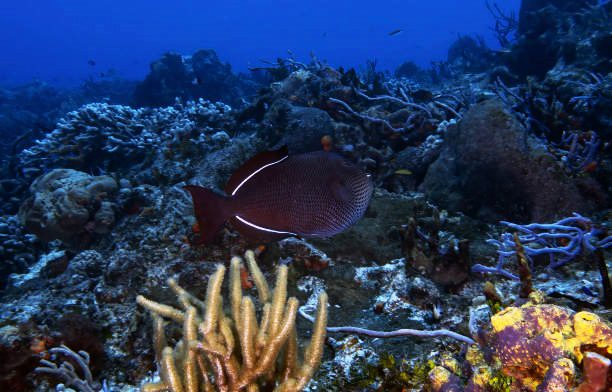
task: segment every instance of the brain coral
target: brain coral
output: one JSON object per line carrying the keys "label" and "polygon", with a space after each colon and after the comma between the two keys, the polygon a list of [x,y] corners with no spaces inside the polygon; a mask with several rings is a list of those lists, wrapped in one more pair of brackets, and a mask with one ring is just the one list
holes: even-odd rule
{"label": "brain coral", "polygon": [[111,176],[92,176],[85,173],[70,169],[55,169],[39,177],[33,182],[30,188],[32,195],[21,205],[19,213],[22,224],[29,230],[45,241],[58,239],[69,245],[75,245],[89,238],[93,235],[107,233],[115,222],[114,205],[110,198],[118,191],[118,183]]}

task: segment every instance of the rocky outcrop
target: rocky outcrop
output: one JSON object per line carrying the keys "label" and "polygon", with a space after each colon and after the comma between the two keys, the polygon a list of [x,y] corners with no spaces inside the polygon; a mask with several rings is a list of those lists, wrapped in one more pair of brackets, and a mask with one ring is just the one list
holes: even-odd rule
{"label": "rocky outcrop", "polygon": [[593,71],[604,74],[612,71],[612,63],[610,55],[610,48],[612,43],[611,22],[607,16],[612,8],[612,3],[602,4],[595,0],[527,0],[522,2],[519,15],[518,38],[512,49],[509,61],[512,70],[521,77],[531,75],[542,77],[560,61],[564,64],[583,66]]}
{"label": "rocky outcrop", "polygon": [[257,87],[252,81],[244,79],[233,73],[229,64],[221,62],[214,50],[199,50],[189,57],[174,53],[167,53],[158,60],[151,64],[150,72],[145,79],[137,86],[134,96],[134,105],[139,106],[148,106],[155,107],[172,105],[177,97],[183,100],[192,100],[200,98],[216,101],[220,101],[233,105],[239,105],[243,96],[254,92]]}
{"label": "rocky outcrop", "polygon": [[598,187],[587,179],[579,180],[571,178],[563,171],[559,161],[554,158],[540,140],[529,134],[498,101],[490,100],[473,106],[457,127],[450,127],[445,140],[445,145],[439,157],[429,168],[421,189],[435,202],[445,208],[465,213],[488,221],[507,220],[523,222],[549,220],[565,216],[574,211],[580,212],[592,210],[593,203],[581,194],[580,188]]}

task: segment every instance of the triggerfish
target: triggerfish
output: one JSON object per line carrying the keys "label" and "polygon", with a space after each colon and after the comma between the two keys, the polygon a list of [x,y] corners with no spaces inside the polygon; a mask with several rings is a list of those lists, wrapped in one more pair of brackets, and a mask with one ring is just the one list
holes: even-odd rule
{"label": "triggerfish", "polygon": [[247,161],[232,175],[225,187],[226,196],[202,187],[191,185],[185,187],[192,197],[200,234],[200,243],[210,243],[228,220],[240,234],[255,240],[272,241],[291,236],[308,237],[329,237],[347,229],[362,217],[369,203],[374,188],[369,175],[336,153],[320,151],[288,156],[286,146],[278,150],[260,153]]}

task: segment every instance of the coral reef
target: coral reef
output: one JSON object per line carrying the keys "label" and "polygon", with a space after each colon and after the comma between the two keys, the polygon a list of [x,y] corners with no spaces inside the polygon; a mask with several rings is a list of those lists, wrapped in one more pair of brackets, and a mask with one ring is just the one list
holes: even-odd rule
{"label": "coral reef", "polygon": [[[181,310],[154,302],[141,296],[136,299],[138,303],[149,310],[154,316],[154,342],[156,357],[160,364],[161,382],[142,386],[145,391],[163,390],[184,391],[212,390],[213,386],[220,391],[259,390],[267,385],[277,391],[301,391],[313,375],[321,360],[327,320],[327,296],[324,292],[319,295],[316,320],[311,341],[304,353],[304,364],[298,364],[298,345],[295,324],[298,306],[297,298],[287,298],[287,266],[280,266],[277,273],[276,284],[272,295],[261,271],[257,265],[253,251],[247,251],[245,256],[258,292],[263,314],[260,323],[256,321],[255,305],[251,298],[243,295],[240,273],[242,261],[236,257],[232,259],[229,284],[231,312],[229,317],[224,314],[221,293],[221,287],[226,268],[220,265],[209,280],[205,302],[188,293],[172,279],[168,283],[178,297],[183,309]],[[183,325],[183,337],[174,348],[167,346],[162,317],[170,319]],[[282,363],[277,364],[282,349],[284,353]]]}
{"label": "coral reef", "polygon": [[215,104],[202,100],[159,109],[133,109],[129,107],[99,103],[86,105],[75,111],[71,112],[59,122],[56,129],[31,147],[22,151],[19,156],[21,170],[27,178],[53,168],[69,168],[90,172],[113,172],[145,166],[160,154],[164,156],[177,154],[198,153],[215,139],[215,135],[223,129],[224,116],[231,111],[230,107],[221,103]]}
{"label": "coral reef", "polygon": [[490,68],[493,61],[493,52],[488,48],[484,42],[484,38],[480,36],[470,37],[472,36],[459,36],[456,41],[452,44],[448,50],[447,61],[448,65],[453,68],[453,72],[483,72]]}
{"label": "coral reef", "polygon": [[[58,91],[42,83],[0,91],[0,129],[2,161],[0,173],[0,390],[48,392],[59,379],[34,373],[37,363],[66,379],[61,389],[78,380],[91,385],[102,379],[111,391],[178,390],[211,389],[342,391],[407,391],[608,390],[610,369],[610,194],[612,190],[610,35],[610,2],[524,0],[518,19],[500,3],[488,2],[502,50],[492,51],[476,36],[460,35],[445,59],[424,70],[407,60],[393,75],[378,68],[375,59],[356,69],[334,68],[312,55],[307,64],[290,55],[254,68],[251,76],[237,75],[209,49],[187,56],[169,54],[156,61],[134,97],[129,83],[94,77],[76,91]],[[198,247],[191,200],[182,188],[189,183],[219,190],[242,162],[257,152],[287,144],[292,153],[322,150],[340,154],[370,173],[376,190],[362,221],[335,237],[312,240],[290,238],[271,244],[250,243],[226,226],[215,244]],[[302,364],[296,362],[300,336],[309,336],[317,303],[323,317],[325,293],[329,294],[329,328],[319,320]],[[228,301],[221,307],[223,264],[231,259]],[[255,247],[259,268],[248,252],[246,269],[235,256]],[[265,282],[276,273],[278,285],[273,297]],[[82,351],[89,352],[91,377],[84,372]],[[206,291],[205,301],[190,294]]]}
{"label": "coral reef", "polygon": [[[94,383],[91,371],[89,367],[90,357],[88,353],[84,351],[80,351],[76,353],[67,347],[63,346],[51,348],[48,353],[55,357],[61,354],[69,359],[64,361],[59,365],[55,362],[43,358],[40,363],[42,366],[36,367],[35,372],[48,374],[54,376],[62,378],[64,382],[58,386],[72,387],[79,392],[94,392],[100,389],[100,386]],[[70,360],[75,362],[83,375],[82,377],[78,374]]]}
{"label": "coral reef", "polygon": [[[612,326],[593,313],[583,311],[577,313],[563,307],[541,303],[541,295],[534,291],[530,297],[530,301],[520,307],[510,306],[490,318],[490,325],[480,332],[480,344],[469,348],[466,357],[473,373],[465,389],[470,390],[495,390],[500,387],[505,390],[511,385],[513,389],[533,391],[570,390],[575,387],[579,390],[587,390],[591,384],[595,386],[595,391],[605,391],[609,359],[612,354]],[[575,368],[583,362],[583,369],[581,378]],[[439,369],[438,374],[452,375],[448,370]],[[499,377],[500,372],[507,378]],[[602,366],[606,369],[602,372]]]}
{"label": "coral reef", "polygon": [[475,264],[472,268],[473,272],[496,273],[517,280],[517,276],[506,270],[503,267],[507,257],[517,255],[519,247],[524,250],[524,255],[530,262],[528,268],[532,269],[534,264],[533,259],[538,256],[548,256],[549,263],[547,268],[552,269],[557,268],[575,259],[585,252],[594,252],[598,249],[604,249],[612,246],[612,236],[603,237],[604,231],[596,226],[588,219],[577,214],[550,224],[537,224],[519,225],[509,222],[502,221],[501,224],[515,230],[515,235],[508,233],[502,234],[500,240],[491,239],[487,241],[498,247],[498,262],[495,268],[486,267],[480,264]]}

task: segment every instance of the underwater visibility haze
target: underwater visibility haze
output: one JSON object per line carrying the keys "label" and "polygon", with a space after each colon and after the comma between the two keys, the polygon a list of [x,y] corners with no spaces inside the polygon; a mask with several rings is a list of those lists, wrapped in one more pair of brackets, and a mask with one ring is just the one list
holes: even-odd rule
{"label": "underwater visibility haze", "polygon": [[27,1],[0,4],[0,251],[0,391],[188,391],[534,391],[612,391],[611,189],[612,185],[612,3],[605,0],[334,1]]}

